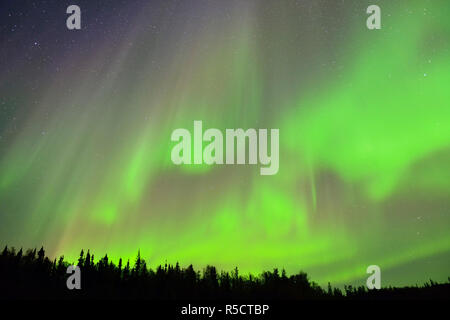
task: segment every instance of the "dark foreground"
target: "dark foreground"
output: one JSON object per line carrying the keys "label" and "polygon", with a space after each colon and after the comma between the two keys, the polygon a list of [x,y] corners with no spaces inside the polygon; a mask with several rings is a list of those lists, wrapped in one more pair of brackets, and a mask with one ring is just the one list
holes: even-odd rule
{"label": "dark foreground", "polygon": [[[214,266],[207,266],[202,272],[194,270],[192,265],[182,269],[178,264],[160,266],[155,270],[149,269],[139,253],[133,265],[128,261],[124,264],[121,259],[117,265],[108,260],[107,255],[94,263],[94,255],[82,251],[76,264],[80,269],[80,289],[68,290],[67,281],[71,275],[66,272],[70,264],[61,257],[52,261],[45,255],[44,248],[28,250],[24,253],[22,249],[18,251],[5,247],[0,256],[0,299],[7,299],[129,299],[145,299],[171,301],[177,301],[177,310],[196,310],[188,307],[193,306],[192,301],[207,303],[218,301],[237,301],[239,307],[244,302],[252,301],[262,305],[264,301],[280,302],[287,301],[349,301],[362,300],[366,301],[418,299],[423,300],[448,300],[450,296],[450,283],[436,283],[432,281],[421,286],[397,288],[383,288],[379,290],[368,290],[364,287],[347,286],[342,290],[330,286],[325,290],[309,279],[304,272],[289,276],[275,269],[271,272],[264,272],[258,277],[240,275],[237,268],[231,272],[218,272]],[[252,309],[244,307],[243,311]]]}

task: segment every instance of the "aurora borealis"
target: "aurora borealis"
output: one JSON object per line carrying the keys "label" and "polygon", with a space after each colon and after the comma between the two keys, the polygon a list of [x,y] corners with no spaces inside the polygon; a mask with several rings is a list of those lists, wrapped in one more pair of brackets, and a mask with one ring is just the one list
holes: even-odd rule
{"label": "aurora borealis", "polygon": [[[138,248],[151,266],[167,262],[200,267],[210,263],[229,271],[237,265],[242,272],[256,273],[276,267],[285,268],[288,273],[304,270],[319,284],[365,283],[367,265],[380,265],[383,286],[416,284],[429,280],[446,281],[450,268],[450,4],[447,0],[387,1],[328,0],[268,1],[203,0],[181,1],[48,1],[17,1],[0,4],[0,244],[24,248],[44,246],[53,257],[63,254],[74,261],[82,248],[91,250],[97,256],[134,259]],[[177,128],[191,128],[194,120],[201,120],[210,128],[279,128],[279,172],[265,177],[252,165],[203,165],[175,166],[171,161],[171,132]],[[81,6],[82,30],[66,30],[66,7],[72,3]],[[366,29],[366,9],[371,3],[381,6],[382,30]]]}

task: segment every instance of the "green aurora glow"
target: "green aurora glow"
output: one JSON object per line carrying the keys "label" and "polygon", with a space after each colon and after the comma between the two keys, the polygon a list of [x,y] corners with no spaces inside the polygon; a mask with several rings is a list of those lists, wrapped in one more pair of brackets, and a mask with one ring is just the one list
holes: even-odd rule
{"label": "green aurora glow", "polygon": [[[97,258],[106,253],[113,259],[135,257],[138,247],[151,266],[166,262],[198,265],[212,264],[228,271],[238,265],[241,271],[256,273],[275,267],[286,268],[288,273],[304,270],[318,283],[362,283],[367,265],[376,264],[382,268],[382,285],[418,284],[431,278],[442,282],[449,276],[450,250],[450,6],[446,1],[375,1],[382,9],[382,30],[369,31],[365,26],[367,1],[302,1],[273,1],[271,5],[255,1],[195,5],[182,22],[150,35],[148,13],[144,7],[120,40],[100,39],[86,54],[64,51],[57,53],[68,69],[49,78],[20,68],[9,72],[34,77],[45,83],[38,99],[31,99],[31,93],[18,89],[6,90],[5,77],[0,77],[5,104],[16,99],[28,107],[14,115],[19,120],[0,123],[0,227],[2,244],[28,247],[44,245],[54,257],[60,254],[75,260],[81,248],[92,250]],[[193,120],[203,120],[204,128],[280,128],[280,169],[276,176],[260,176],[258,166],[175,166],[170,162],[171,132],[180,127],[192,129]],[[167,25],[172,18],[152,15],[156,24]],[[206,17],[199,28],[197,16]]]}

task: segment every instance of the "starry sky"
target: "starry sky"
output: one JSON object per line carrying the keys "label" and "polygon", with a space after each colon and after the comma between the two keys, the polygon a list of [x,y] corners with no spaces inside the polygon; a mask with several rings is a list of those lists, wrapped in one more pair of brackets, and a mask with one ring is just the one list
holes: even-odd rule
{"label": "starry sky", "polygon": [[[277,267],[292,273],[304,270],[319,284],[365,284],[367,265],[380,265],[383,286],[419,284],[431,279],[444,282],[450,274],[450,20],[450,4],[445,0],[380,1],[353,0],[241,1],[233,0],[149,1],[63,0],[31,1],[0,1],[0,244],[24,248],[45,246],[50,257],[63,254],[74,261],[82,248],[92,250],[97,258],[107,253],[110,258],[135,258],[138,248],[151,266],[167,261],[201,268],[208,263],[229,271],[237,265],[242,272],[257,273]],[[259,166],[243,165],[211,166],[205,165],[175,166],[171,161],[171,132],[178,127],[192,129],[194,120],[202,120],[204,128],[276,128],[280,130],[280,162],[278,175],[260,176]],[[373,3],[381,6],[382,30],[368,30],[366,8]],[[73,3],[81,7],[81,30],[66,29],[66,8]]]}

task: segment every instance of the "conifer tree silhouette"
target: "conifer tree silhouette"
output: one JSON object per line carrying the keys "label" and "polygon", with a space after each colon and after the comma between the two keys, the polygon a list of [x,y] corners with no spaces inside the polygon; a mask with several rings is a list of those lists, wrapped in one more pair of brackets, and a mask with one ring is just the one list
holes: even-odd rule
{"label": "conifer tree silhouette", "polygon": [[85,257],[82,249],[77,262],[82,271],[82,294],[67,290],[66,283],[67,276],[66,271],[70,263],[64,260],[64,256],[51,260],[46,255],[43,247],[36,253],[36,249],[18,250],[5,246],[0,255],[0,283],[2,287],[0,298],[22,297],[33,298],[96,298],[100,297],[123,298],[172,299],[273,299],[397,299],[425,297],[448,298],[450,293],[450,277],[447,283],[439,283],[431,279],[421,287],[389,288],[368,291],[365,286],[355,287],[351,285],[344,286],[344,291],[328,283],[327,290],[323,289],[314,282],[309,280],[307,273],[301,272],[289,276],[283,268],[281,274],[277,268],[263,272],[258,276],[241,276],[237,267],[229,273],[225,271],[218,272],[215,266],[207,265],[202,272],[195,270],[192,264],[183,269],[178,262],[174,265],[167,263],[157,266],[155,271],[148,267],[139,250],[133,267],[128,259],[125,268],[121,257],[117,267],[107,254],[95,263],[93,254],[88,250]]}

